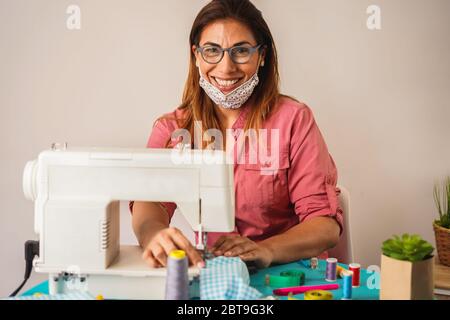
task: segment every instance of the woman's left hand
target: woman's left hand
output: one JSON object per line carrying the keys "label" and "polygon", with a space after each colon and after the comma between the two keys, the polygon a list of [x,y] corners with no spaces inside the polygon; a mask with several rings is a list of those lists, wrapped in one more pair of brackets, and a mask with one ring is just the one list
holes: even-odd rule
{"label": "woman's left hand", "polygon": [[245,237],[237,235],[227,235],[219,238],[211,249],[212,253],[217,256],[235,257],[239,257],[245,262],[253,261],[258,268],[266,268],[272,263],[273,255],[269,248],[261,243],[257,243]]}

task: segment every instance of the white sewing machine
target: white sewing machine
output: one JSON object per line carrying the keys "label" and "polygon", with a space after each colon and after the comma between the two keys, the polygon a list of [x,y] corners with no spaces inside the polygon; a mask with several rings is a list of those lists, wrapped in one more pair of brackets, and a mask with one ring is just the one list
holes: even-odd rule
{"label": "white sewing machine", "polygon": [[[35,202],[35,232],[39,234],[40,254],[34,261],[35,271],[49,274],[49,294],[63,293],[74,289],[89,291],[93,296],[100,295],[113,299],[164,299],[166,268],[152,269],[141,259],[142,249],[138,246],[119,245],[119,201],[135,200],[140,201],[174,202],[194,231],[199,233],[197,248],[202,249],[207,232],[229,232],[234,230],[234,191],[233,166],[225,162],[225,153],[221,151],[202,151],[198,150],[69,148],[65,147],[43,151],[36,160],[28,162],[24,170],[23,185],[25,196]],[[188,272],[191,278],[199,273],[199,269],[191,267]]]}

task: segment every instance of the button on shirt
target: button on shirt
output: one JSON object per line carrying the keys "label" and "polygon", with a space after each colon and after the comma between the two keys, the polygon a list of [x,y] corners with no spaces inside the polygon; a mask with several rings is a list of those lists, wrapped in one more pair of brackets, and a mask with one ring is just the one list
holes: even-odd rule
{"label": "button on shirt", "polygon": [[[337,187],[337,169],[315,120],[311,109],[305,104],[283,96],[279,101],[276,107],[262,125],[262,129],[267,129],[267,138],[270,157],[266,159],[251,159],[250,148],[238,149],[242,152],[234,150],[235,218],[235,232],[254,241],[259,241],[284,232],[296,225],[312,218],[322,216],[333,217],[338,223],[342,233],[343,223],[343,215],[337,199],[340,191]],[[175,119],[183,119],[184,110],[177,109],[156,122],[147,143],[147,148],[164,148],[173,131],[179,128]],[[238,140],[241,134],[245,137],[244,128],[251,105],[247,104],[242,107],[238,118],[232,128],[234,137]],[[176,203],[162,203],[171,218],[176,208]],[[272,128],[277,130],[279,146],[275,149],[271,139]],[[213,244],[222,233],[208,233],[208,246]],[[133,202],[129,202],[131,212]]]}

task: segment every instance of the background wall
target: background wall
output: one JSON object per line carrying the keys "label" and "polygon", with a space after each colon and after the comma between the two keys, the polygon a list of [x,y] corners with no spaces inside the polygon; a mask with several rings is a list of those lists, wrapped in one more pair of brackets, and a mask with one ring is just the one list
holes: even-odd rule
{"label": "background wall", "polygon": [[[255,0],[272,30],[279,50],[283,92],[296,97],[311,106],[339,170],[340,183],[349,189],[351,196],[353,231],[356,259],[365,265],[379,264],[380,246],[383,240],[395,233],[409,232],[418,233],[434,243],[431,222],[437,215],[432,198],[433,181],[450,173],[450,104],[450,36],[450,2],[446,0],[339,0]],[[25,163],[33,159],[53,142],[66,142],[74,146],[144,147],[156,117],[175,108],[180,101],[188,64],[188,35],[194,18],[206,1],[90,0],[52,1],[0,0],[0,296],[6,296],[22,281],[24,267],[23,246],[24,240],[36,238],[33,229],[33,204],[25,199],[22,190],[22,174]],[[371,3],[381,7],[382,30],[368,31],[366,9]],[[81,30],[68,30],[66,8],[72,3],[81,7]],[[126,206],[122,206],[122,242],[135,243]],[[34,274],[27,287],[42,280],[44,276]]]}

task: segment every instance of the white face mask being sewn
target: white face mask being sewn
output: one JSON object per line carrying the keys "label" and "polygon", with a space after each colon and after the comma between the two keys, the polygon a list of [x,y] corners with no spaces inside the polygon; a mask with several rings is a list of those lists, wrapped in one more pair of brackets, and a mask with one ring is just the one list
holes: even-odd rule
{"label": "white face mask being sewn", "polygon": [[223,107],[227,109],[238,109],[249,99],[253,92],[254,88],[258,85],[259,81],[258,74],[257,76],[258,71],[247,81],[231,92],[227,94],[222,93],[221,91],[204,78],[199,68],[200,79],[199,83],[207,95],[212,99],[214,103]]}

